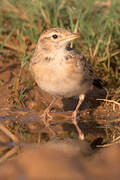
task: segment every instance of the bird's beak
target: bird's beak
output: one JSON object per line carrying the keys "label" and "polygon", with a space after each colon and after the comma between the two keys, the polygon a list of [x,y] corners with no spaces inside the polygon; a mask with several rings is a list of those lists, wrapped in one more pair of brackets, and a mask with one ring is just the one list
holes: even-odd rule
{"label": "bird's beak", "polygon": [[65,36],[67,37],[63,39],[60,41],[65,42],[70,41],[76,39],[80,37],[80,34],[76,33],[70,33],[72,34]]}

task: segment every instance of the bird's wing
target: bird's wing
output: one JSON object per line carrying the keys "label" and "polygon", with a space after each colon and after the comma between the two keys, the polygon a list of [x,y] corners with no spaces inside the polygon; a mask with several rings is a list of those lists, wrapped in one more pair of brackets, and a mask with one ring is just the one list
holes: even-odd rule
{"label": "bird's wing", "polygon": [[70,54],[66,57],[68,57],[68,61],[74,61],[72,62],[76,64],[76,66],[80,72],[81,73],[82,73],[86,81],[88,81],[95,86],[99,88],[100,88],[104,87],[102,85],[102,81],[98,77],[89,60],[84,56],[75,50],[72,50],[68,53]]}

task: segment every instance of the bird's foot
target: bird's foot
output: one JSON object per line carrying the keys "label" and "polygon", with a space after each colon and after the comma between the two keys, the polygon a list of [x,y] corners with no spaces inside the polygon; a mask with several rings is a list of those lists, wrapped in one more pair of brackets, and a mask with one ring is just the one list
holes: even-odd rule
{"label": "bird's foot", "polygon": [[50,126],[50,123],[49,122],[54,118],[49,114],[49,110],[47,107],[41,116],[42,120],[43,120],[44,124],[50,131],[53,135],[54,137],[56,134]]}

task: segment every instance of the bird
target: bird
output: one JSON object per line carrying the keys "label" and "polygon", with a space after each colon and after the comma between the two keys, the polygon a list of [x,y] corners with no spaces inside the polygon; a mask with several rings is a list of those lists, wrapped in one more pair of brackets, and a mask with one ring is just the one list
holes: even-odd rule
{"label": "bird", "polygon": [[34,52],[30,60],[30,70],[34,79],[40,88],[44,91],[52,95],[53,95],[53,99],[48,107],[44,110],[43,115],[44,122],[46,126],[50,128],[49,125],[49,121],[46,119],[51,119],[50,111],[57,98],[61,97],[64,98],[74,97],[79,97],[78,103],[75,109],[72,114],[72,122],[75,126],[77,131],[79,135],[79,139],[84,141],[85,137],[84,134],[81,130],[77,122],[77,115],[79,108],[84,100],[86,94],[92,85],[96,86],[101,87],[101,80],[97,76],[95,71],[92,67],[91,63],[87,59],[82,53],[75,49],[70,47],[71,41],[79,38],[80,37],[79,33],[73,33],[66,29],[62,28],[51,28],[44,31],[40,36]]}

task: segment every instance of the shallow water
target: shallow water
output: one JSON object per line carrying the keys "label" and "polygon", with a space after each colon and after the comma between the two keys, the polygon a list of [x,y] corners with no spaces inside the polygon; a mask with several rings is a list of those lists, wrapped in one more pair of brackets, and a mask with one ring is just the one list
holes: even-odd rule
{"label": "shallow water", "polygon": [[[51,135],[48,130],[44,125],[43,120],[42,122],[41,115],[43,113],[36,111],[31,111],[27,108],[6,108],[1,110],[0,115],[0,121],[4,126],[4,124],[8,126],[9,126],[10,130],[12,127],[12,131],[14,134],[14,129],[15,129],[15,133],[17,133],[17,135],[21,135],[19,133],[20,128],[22,133],[22,130],[24,135],[24,130],[28,135],[30,132],[30,136],[32,136],[31,132],[37,132],[35,133],[45,132],[49,134],[50,137]],[[119,111],[117,115],[117,113],[112,111],[108,113],[105,110],[101,113],[99,109],[98,111],[92,113],[88,111],[84,112],[85,111],[80,111],[78,115],[78,123],[85,135],[87,140],[92,142],[95,138],[101,137],[106,138],[106,129],[109,131],[110,128],[119,128],[120,122],[120,118]],[[75,128],[72,124],[72,118],[71,120],[72,111],[60,112],[51,112],[50,114],[53,118],[51,122],[50,120],[50,125],[55,131],[57,136],[61,136],[62,134],[62,137],[69,136],[73,136],[74,138],[78,138],[77,135]],[[16,131],[17,127],[19,131]],[[27,138],[26,141],[27,143]]]}

